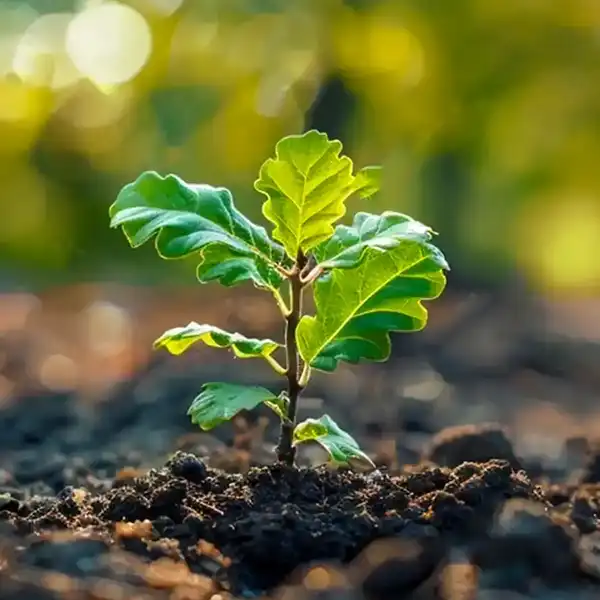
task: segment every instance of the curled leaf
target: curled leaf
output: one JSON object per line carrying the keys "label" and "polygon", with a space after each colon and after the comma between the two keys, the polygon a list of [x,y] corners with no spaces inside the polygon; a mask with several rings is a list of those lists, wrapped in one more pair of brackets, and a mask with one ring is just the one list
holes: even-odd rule
{"label": "curled leaf", "polygon": [[200,259],[196,274],[201,282],[218,281],[228,287],[244,281],[251,281],[258,287],[274,290],[279,288],[283,280],[279,267],[289,263],[283,248],[270,239],[264,228],[253,223],[236,209],[229,189],[202,184],[188,184],[175,175],[162,176],[153,171],[148,171],[123,188],[109,210],[112,227],[121,227],[132,248],[138,247],[155,237],[155,246],[160,256],[167,259],[183,258],[198,251]]}
{"label": "curled leaf", "polygon": [[154,343],[155,348],[165,347],[172,355],[179,355],[183,353],[192,345],[198,342],[202,342],[208,346],[218,348],[231,348],[238,358],[248,358],[269,356],[280,346],[277,342],[267,339],[248,338],[238,333],[230,333],[215,326],[190,322],[187,326],[172,328],[163,333]]}
{"label": "curled leaf", "polygon": [[356,441],[349,434],[342,430],[332,418],[324,414],[320,419],[309,418],[297,425],[293,435],[293,444],[297,445],[301,443],[313,441],[319,443],[329,454],[332,461],[337,464],[348,465],[357,470],[375,470],[375,465],[367,455],[361,451]]}
{"label": "curled leaf", "polygon": [[211,325],[190,322],[187,326],[172,328],[161,335],[154,343],[155,350],[164,346],[172,355],[179,355],[183,353],[192,345],[198,342],[202,342],[210,347],[219,348],[231,348],[238,358],[250,358],[263,357],[277,373],[284,374],[285,370],[272,355],[282,345],[270,339],[248,338],[238,333],[231,333]]}

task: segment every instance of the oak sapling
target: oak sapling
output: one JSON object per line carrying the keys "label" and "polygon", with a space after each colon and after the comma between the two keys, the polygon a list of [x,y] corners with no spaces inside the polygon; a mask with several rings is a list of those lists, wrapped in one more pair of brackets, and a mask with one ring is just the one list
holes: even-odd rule
{"label": "oak sapling", "polygon": [[[197,277],[201,284],[216,281],[228,287],[248,281],[272,294],[285,324],[284,344],[268,339],[255,339],[196,322],[168,330],[153,343],[177,356],[199,341],[217,348],[230,348],[238,358],[262,358],[288,382],[285,390],[276,394],[264,388],[223,383],[207,383],[188,409],[192,420],[206,431],[246,410],[265,404],[279,416],[281,423],[277,460],[294,465],[296,445],[313,440],[325,448],[334,463],[369,469],[373,464],[351,436],[342,430],[329,415],[296,423],[298,401],[314,370],[333,372],[341,361],[354,364],[363,360],[386,361],[390,354],[390,332],[420,331],[427,323],[427,312],[421,301],[437,298],[445,288],[447,263],[441,251],[432,244],[433,230],[404,214],[388,211],[379,215],[357,212],[351,225],[333,225],[346,214],[345,202],[352,194],[367,199],[380,189],[381,167],[366,167],[354,173],[351,159],[341,154],[342,144],[313,129],[303,134],[284,137],[276,144],[275,155],[263,164],[253,187],[265,197],[262,214],[274,226],[272,237],[237,210],[229,189],[203,184],[188,184],[175,175],[162,176],[150,170],[123,188],[109,210],[112,227],[121,227],[131,247],[138,247],[153,238],[158,255],[168,260],[198,255]],[[309,289],[314,293],[315,315],[303,315],[303,296]],[[275,357],[278,352],[286,356],[284,365]],[[282,292],[284,285],[289,289],[286,298]]]}

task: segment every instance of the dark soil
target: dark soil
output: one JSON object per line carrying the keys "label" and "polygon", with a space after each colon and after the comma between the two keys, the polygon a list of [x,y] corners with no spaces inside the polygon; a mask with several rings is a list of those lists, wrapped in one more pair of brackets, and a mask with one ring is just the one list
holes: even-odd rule
{"label": "dark soil", "polygon": [[[267,593],[282,599],[305,598],[374,599],[407,598],[459,600],[544,598],[549,599],[600,598],[600,464],[596,446],[576,437],[567,441],[564,455],[588,455],[581,468],[552,482],[542,468],[533,469],[516,452],[506,431],[496,423],[448,428],[436,433],[418,411],[411,413],[409,425],[388,445],[381,425],[363,422],[363,430],[371,430],[379,470],[366,474],[302,466],[296,470],[273,464],[273,424],[259,415],[245,415],[211,435],[194,431],[184,412],[199,383],[197,377],[155,375],[156,364],[120,388],[101,405],[84,410],[75,395],[36,395],[0,410],[0,600],[110,600],[145,599],[194,600],[255,597]],[[399,447],[395,443],[414,434],[424,439],[421,449]],[[400,464],[407,455],[417,464]]]}
{"label": "dark soil", "polygon": [[[246,476],[214,470],[193,455],[178,452],[161,468],[136,477],[114,481],[110,489],[98,495],[67,486],[56,498],[35,497],[22,502],[4,495],[0,502],[0,517],[5,535],[4,566],[1,572],[2,598],[56,598],[67,588],[82,597],[93,597],[99,581],[127,596],[143,590],[152,597],[167,597],[175,590],[192,594],[171,597],[208,598],[222,590],[241,597],[251,597],[282,584],[300,583],[306,589],[332,586],[336,578],[327,572],[331,565],[351,565],[338,572],[339,585],[359,590],[369,598],[404,598],[418,588],[430,586],[432,597],[442,597],[446,570],[457,565],[453,558],[458,551],[479,574],[473,589],[513,589],[537,598],[544,590],[557,589],[579,593],[594,586],[585,562],[593,558],[578,552],[584,538],[596,533],[599,489],[580,490],[554,507],[542,489],[503,460],[462,464],[455,468],[424,467],[399,476],[377,471],[366,475],[315,468],[291,469],[280,465],[252,468]],[[306,574],[298,581],[298,569],[304,566]]]}

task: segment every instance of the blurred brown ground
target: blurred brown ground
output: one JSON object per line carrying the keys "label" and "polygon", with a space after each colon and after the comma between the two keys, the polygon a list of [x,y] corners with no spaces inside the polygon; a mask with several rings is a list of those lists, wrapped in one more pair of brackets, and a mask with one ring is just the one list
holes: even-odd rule
{"label": "blurred brown ground", "polygon": [[[85,284],[47,290],[38,296],[31,294],[7,294],[0,296],[0,394],[4,404],[22,395],[42,390],[58,392],[73,391],[85,402],[101,401],[118,382],[130,378],[151,361],[164,353],[152,350],[152,342],[165,330],[194,320],[213,324],[249,335],[281,338],[279,316],[269,297],[251,288],[233,295],[217,286],[166,288],[147,288],[117,285]],[[525,337],[527,316],[493,311],[474,323],[465,317],[477,296],[450,293],[429,305],[430,320],[426,331],[409,335],[445,346],[451,357],[455,354],[475,368],[478,363],[499,366],[518,345],[540,343],[555,339],[558,346],[572,347],[588,360],[561,361],[567,370],[559,380],[551,373],[537,373],[527,365],[509,366],[499,382],[475,371],[472,377],[455,381],[458,396],[464,396],[465,412],[456,415],[456,422],[468,422],[469,416],[477,420],[477,405],[489,405],[498,385],[508,389],[506,393],[530,398],[533,403],[521,404],[515,397],[481,413],[481,417],[501,415],[505,403],[505,418],[518,408],[517,428],[533,440],[532,431],[554,432],[560,436],[585,432],[595,435],[600,414],[589,400],[578,404],[577,395],[594,395],[595,374],[593,355],[585,349],[600,344],[600,320],[592,318],[600,312],[600,303],[594,300],[568,301],[537,301],[536,310],[545,312],[544,318],[532,323]],[[347,390],[353,391],[345,402],[350,410],[368,413],[372,406],[354,400],[358,383],[361,392],[384,397],[390,393],[397,396],[399,406],[403,397],[431,395],[443,407],[444,390],[450,387],[424,359],[409,347],[404,356],[392,358],[390,364],[347,366],[335,374],[322,376],[319,381],[342,394]],[[240,372],[250,372],[256,363],[252,361],[234,361],[231,354],[197,345],[189,359],[199,370],[230,365]],[[447,340],[442,336],[457,323],[458,338]],[[400,343],[406,338],[397,334],[395,342]],[[514,330],[507,328],[506,322],[513,322]]]}

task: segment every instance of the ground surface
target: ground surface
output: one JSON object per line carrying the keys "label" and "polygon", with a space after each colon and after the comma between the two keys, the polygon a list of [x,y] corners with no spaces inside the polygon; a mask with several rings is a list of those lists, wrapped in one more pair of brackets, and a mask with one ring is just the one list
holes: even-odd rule
{"label": "ground surface", "polygon": [[[245,476],[210,470],[192,454],[178,453],[163,468],[132,479],[122,480],[102,495],[91,495],[80,489],[67,488],[54,499],[7,503],[1,515],[8,533],[21,537],[22,548],[12,551],[10,572],[18,574],[21,568],[52,570],[72,578],[117,580],[134,587],[190,587],[212,592],[207,576],[214,576],[216,584],[244,598],[272,588],[292,577],[302,565],[355,563],[343,579],[352,579],[373,597],[400,597],[441,573],[453,550],[460,549],[484,570],[480,578],[488,583],[528,590],[536,579],[536,585],[578,585],[583,581],[576,552],[576,527],[570,515],[560,519],[545,512],[550,503],[523,473],[515,473],[506,461],[490,461],[484,464],[464,463],[455,469],[424,468],[407,475],[332,473],[323,468],[298,470],[277,466],[254,468]],[[519,543],[519,536],[526,536],[528,547]],[[123,572],[123,563],[132,567]],[[490,538],[481,534],[492,530]],[[379,548],[371,544],[381,539]]]}
{"label": "ground surface", "polygon": [[[0,600],[198,600],[257,597],[343,599],[560,600],[600,598],[600,456],[591,441],[600,429],[597,407],[597,354],[560,352],[565,346],[534,345],[523,338],[524,328],[513,324],[520,311],[509,309],[505,320],[460,327],[423,347],[394,343],[399,355],[387,365],[339,369],[333,378],[316,378],[303,400],[301,419],[328,411],[375,458],[380,470],[365,476],[313,467],[322,457],[308,448],[301,454],[299,471],[272,465],[277,424],[266,410],[247,415],[208,434],[193,428],[184,412],[203,381],[225,380],[272,385],[251,361],[238,361],[219,370],[206,354],[166,361],[162,354],[91,404],[83,393],[44,393],[25,385],[16,402],[0,404]],[[28,360],[2,357],[3,383],[20,373],[28,384],[31,369]]]}
{"label": "ground surface", "polygon": [[[563,454],[589,457],[580,470],[549,475],[538,465],[520,457],[502,429],[494,424],[452,428],[427,436],[426,414],[412,416],[397,439],[421,435],[422,451],[388,444],[382,427],[367,422],[380,470],[364,475],[305,467],[293,471],[272,463],[272,428],[264,419],[241,420],[213,435],[193,432],[182,409],[189,400],[188,383],[168,381],[172,402],[144,400],[144,394],[133,394],[131,381],[102,405],[87,413],[72,395],[33,396],[3,409],[0,424],[3,451],[0,457],[0,599],[165,598],[176,600],[258,596],[267,593],[286,598],[595,598],[600,593],[599,524],[600,489],[595,455],[581,438],[569,439]],[[415,465],[403,465],[397,459],[412,453]],[[152,378],[144,372],[137,383]]]}

